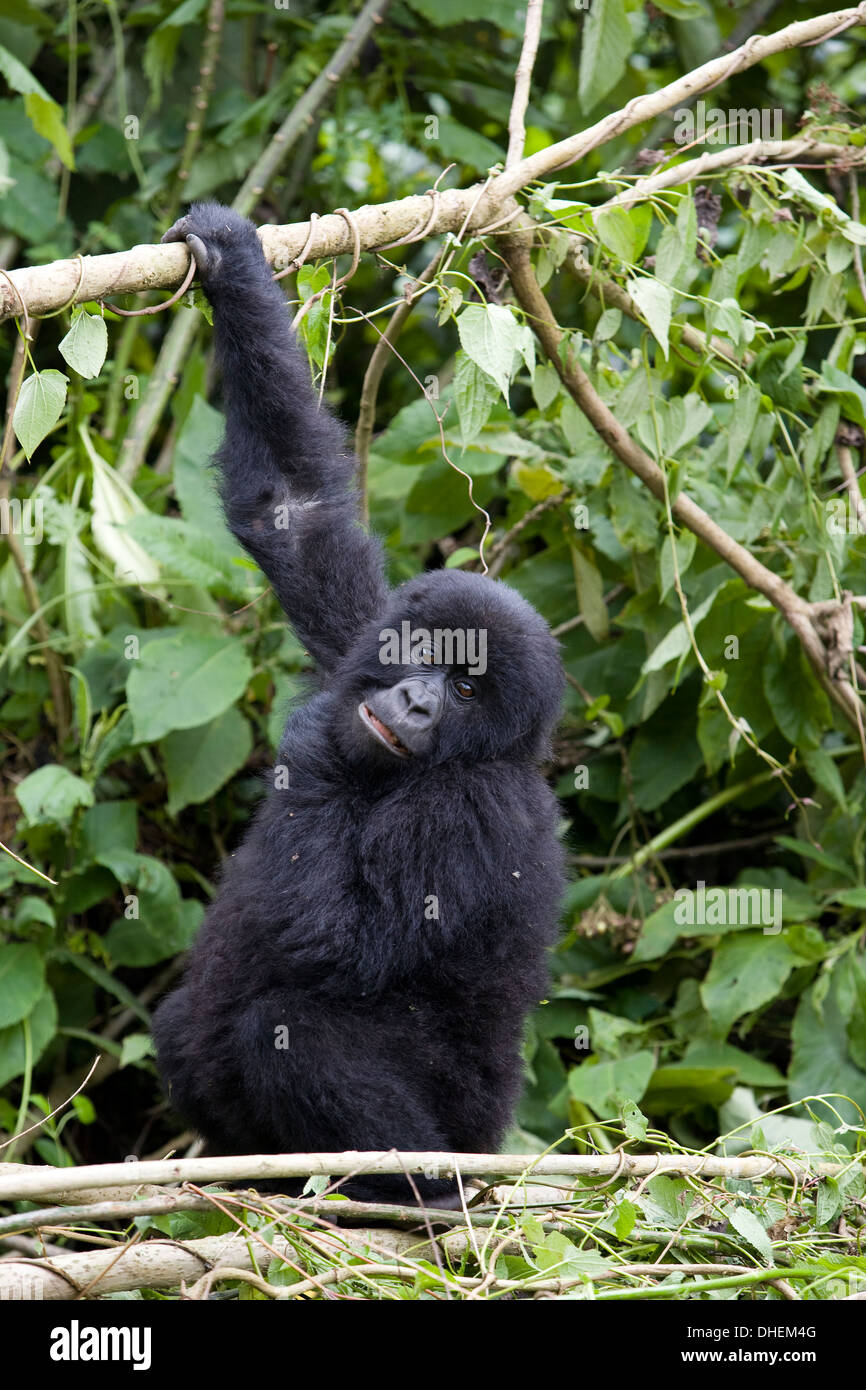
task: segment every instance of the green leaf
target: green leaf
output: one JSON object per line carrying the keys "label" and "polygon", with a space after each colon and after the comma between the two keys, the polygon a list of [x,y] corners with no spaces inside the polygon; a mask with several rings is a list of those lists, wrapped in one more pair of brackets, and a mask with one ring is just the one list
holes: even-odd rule
{"label": "green leaf", "polygon": [[[866,1071],[855,1064],[850,1052],[847,1031],[851,1009],[844,990],[841,961],[833,971],[819,1012],[814,987],[802,994],[792,1026],[792,1055],[789,1073],[789,1096],[792,1102],[809,1095],[829,1094],[846,1096],[866,1111]],[[837,1099],[833,1103],[847,1123],[862,1124],[862,1119],[851,1105]],[[813,1102],[809,1108],[835,1125],[839,1122],[826,1108]]]}
{"label": "green leaf", "polygon": [[805,858],[815,862],[835,875],[839,875],[852,881],[856,881],[856,873],[853,863],[850,864],[838,857],[807,841],[794,837],[779,834],[776,838],[778,844]]}
{"label": "green leaf", "polygon": [[585,1062],[568,1073],[568,1087],[572,1098],[589,1106],[599,1118],[616,1115],[621,1097],[638,1102],[644,1094],[655,1066],[654,1054],[649,1051],[642,1051],[616,1061],[593,1064]]}
{"label": "green leaf", "polygon": [[203,917],[203,905],[195,899],[183,899],[176,904],[171,912],[153,912],[143,900],[140,919],[122,919],[113,923],[105,937],[105,946],[114,964],[140,968],[156,964],[190,947]]}
{"label": "green leaf", "polygon": [[[684,620],[680,620],[660,641],[643,664],[641,670],[642,674],[646,675],[653,671],[660,670],[670,662],[683,656],[691,647],[689,632]],[[717,595],[715,591],[689,615],[693,632],[710,611]]]}
{"label": "green leaf", "polygon": [[732,1228],[748,1242],[758,1253],[767,1264],[772,1263],[773,1254],[771,1241],[764,1227],[754,1213],[747,1208],[739,1206],[727,1212],[728,1219]]}
{"label": "green leaf", "polygon": [[636,1223],[638,1215],[638,1210],[626,1197],[617,1202],[616,1211],[615,1231],[617,1238],[624,1241],[629,1237]]}
{"label": "green leaf", "polygon": [[866,391],[854,378],[829,363],[824,363],[818,383],[819,387],[823,392],[840,395],[842,399],[842,407],[846,416],[862,427],[866,427]]}
{"label": "green leaf", "polygon": [[75,163],[71,141],[65,123],[62,109],[56,101],[41,92],[28,92],[24,98],[25,110],[36,132],[51,143],[62,163],[70,170],[74,169]]}
{"label": "green leaf", "polygon": [[799,642],[793,636],[785,640],[784,651],[781,655],[775,642],[769,645],[763,665],[763,684],[766,697],[779,728],[792,745],[800,749],[818,746],[825,732],[833,723],[828,697],[818,683],[807,662]]}
{"label": "green leaf", "polygon": [[[695,552],[697,540],[695,533],[684,529],[680,534],[674,537],[674,545],[676,553],[677,569],[681,581],[690,567]],[[669,534],[663,540],[659,555],[659,596],[662,600],[674,584],[674,558],[672,552],[671,538]]]}
{"label": "green leaf", "polygon": [[89,314],[80,306],[73,311],[71,327],[59,345],[59,350],[70,367],[88,380],[98,377],[106,357],[108,342],[106,321],[100,316]]}
{"label": "green leaf", "polygon": [[573,542],[571,546],[578,597],[579,610],[585,621],[588,630],[596,642],[604,642],[609,634],[609,620],[607,607],[604,600],[604,588],[602,578],[589,548]]}
{"label": "green leaf", "polygon": [[612,89],[624,74],[627,60],[632,49],[633,37],[623,0],[593,0],[591,8],[582,15],[583,27],[580,58],[578,93],[582,111],[589,112]]}
{"label": "green leaf", "polygon": [[34,372],[23,382],[13,416],[14,431],[26,455],[30,458],[38,446],[58,422],[64,407],[69,378],[53,368],[40,372]]}
{"label": "green leaf", "polygon": [[666,361],[669,354],[669,334],[672,310],[672,295],[669,288],[657,280],[645,277],[628,280],[626,287],[657,341],[661,347]]}
{"label": "green leaf", "polygon": [[64,824],[68,822],[77,808],[81,806],[92,806],[94,801],[93,790],[85,781],[62,766],[55,764],[47,764],[28,775],[18,785],[15,793],[29,825],[46,824]]}
{"label": "green leaf", "polygon": [[155,1050],[152,1037],[146,1033],[130,1033],[123,1038],[120,1064],[121,1068],[155,1055]]}
{"label": "green leaf", "polygon": [[[54,1036],[57,1028],[57,1011],[53,993],[45,988],[26,1017],[30,1032],[31,1061],[35,1065]],[[21,1020],[0,1030],[0,1089],[13,1079],[25,1073],[26,1057],[24,1031]]]}
{"label": "green leaf", "polygon": [[601,242],[620,261],[631,264],[635,261],[637,253],[637,231],[626,210],[620,206],[596,212],[593,217]]}
{"label": "green leaf", "polygon": [[139,661],[134,664],[127,682],[127,694],[132,715],[136,742],[155,742],[174,730],[194,728],[215,718],[241,697],[252,675],[252,666],[240,643],[220,635],[186,631],[169,638],[155,640],[142,646]]}
{"label": "green leaf", "polygon": [[733,1092],[736,1075],[729,1067],[700,1067],[683,1062],[657,1068],[651,1079],[643,1101],[644,1108],[655,1114],[680,1113],[704,1104],[717,1107],[725,1102]]}
{"label": "green leaf", "polygon": [[460,423],[462,440],[464,447],[478,437],[488,420],[492,409],[499,396],[499,390],[489,374],[464,352],[457,352],[454,382],[454,398]]}
{"label": "green leaf", "polygon": [[702,1001],[714,1024],[714,1031],[723,1038],[735,1020],[776,998],[789,973],[799,961],[782,936],[755,932],[744,932],[724,937],[716,951],[709,971],[700,989]]}
{"label": "green leaf", "polygon": [[0,44],[0,72],[12,90],[21,94],[37,94],[48,100],[48,94],[45,89],[35,76],[30,72],[8,48]]}
{"label": "green leaf", "polygon": [[468,357],[495,382],[507,402],[514,357],[522,337],[522,327],[509,309],[501,305],[468,305],[458,317],[457,324],[461,344]]}
{"label": "green leaf", "polygon": [[168,808],[170,815],[175,815],[188,804],[196,804],[209,800],[244,764],[252,748],[252,736],[249,723],[235,707],[229,707],[224,713],[207,724],[191,729],[172,732],[160,744],[169,789]]}
{"label": "green leaf", "polygon": [[30,943],[0,944],[0,1028],[5,1028],[27,1017],[45,988],[45,961],[36,946]]}

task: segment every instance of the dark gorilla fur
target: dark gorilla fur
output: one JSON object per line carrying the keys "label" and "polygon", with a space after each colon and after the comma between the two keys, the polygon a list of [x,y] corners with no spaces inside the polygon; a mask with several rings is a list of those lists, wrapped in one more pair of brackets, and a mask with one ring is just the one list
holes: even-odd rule
{"label": "dark gorilla fur", "polygon": [[[555,801],[538,770],[557,716],[563,685],[557,646],[540,616],[516,592],[500,582],[458,571],[427,572],[391,592],[384,581],[381,545],[360,526],[352,485],[355,463],[338,422],[317,405],[306,360],[290,329],[284,295],[274,283],[252,223],[216,204],[197,204],[166,236],[189,241],[215,314],[216,346],[224,383],[227,433],[217,456],[228,524],[268,577],[294,629],[318,664],[321,690],[290,716],[277,756],[291,784],[266,796],[241,847],[226,863],[219,892],[196,941],[182,985],[161,1003],[153,1022],[159,1066],[173,1104],[218,1153],[368,1150],[496,1151],[521,1085],[521,1037],[524,1018],[546,988],[546,949],[554,939],[562,872]],[[382,664],[380,632],[407,620],[426,629],[486,629],[488,667],[469,703],[456,698],[452,672],[441,673],[442,714],[413,757],[391,753],[360,723],[358,704],[417,676],[418,667]],[[347,1181],[342,1190],[359,1199],[408,1200],[412,1192],[405,1177],[367,1177]],[[449,1179],[416,1178],[422,1200],[448,1205],[455,1187]],[[289,529],[275,527],[275,509],[288,506]],[[280,1028],[287,1029],[288,1047],[275,1045]]]}

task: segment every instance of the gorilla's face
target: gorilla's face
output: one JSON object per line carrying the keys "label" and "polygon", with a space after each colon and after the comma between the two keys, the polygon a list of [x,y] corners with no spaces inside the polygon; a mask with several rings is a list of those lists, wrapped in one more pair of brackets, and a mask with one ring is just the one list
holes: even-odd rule
{"label": "gorilla's face", "polygon": [[564,682],[556,643],[542,619],[522,597],[504,584],[459,571],[437,571],[416,578],[393,593],[388,609],[361,637],[337,673],[332,686],[337,696],[337,739],[349,761],[392,771],[454,759],[469,762],[508,756],[541,758],[558,712]]}

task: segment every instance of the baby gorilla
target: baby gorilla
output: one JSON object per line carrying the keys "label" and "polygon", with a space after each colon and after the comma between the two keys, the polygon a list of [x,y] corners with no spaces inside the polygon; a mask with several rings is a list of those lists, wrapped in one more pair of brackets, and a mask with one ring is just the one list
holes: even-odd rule
{"label": "baby gorilla", "polygon": [[[196,204],[163,238],[188,241],[214,312],[216,347],[224,382],[226,432],[217,456],[224,507],[233,532],[261,567],[319,671],[321,689],[289,718],[276,762],[287,771],[262,804],[242,845],[227,863],[180,988],[162,1002],[153,1021],[159,1066],[175,1107],[219,1153],[368,1150],[496,1151],[520,1088],[522,1022],[546,987],[545,949],[554,939],[562,870],[555,801],[538,770],[557,716],[563,678],[556,644],[542,618],[512,588],[459,570],[424,573],[393,591],[385,584],[380,544],[360,526],[352,483],[355,465],[340,425],[317,404],[305,358],[290,330],[285,297],[274,283],[252,222],[217,204]],[[361,1200],[412,1201],[407,1178],[361,1175],[340,1189]],[[452,1205],[457,1186],[450,1180],[419,1176],[413,1181],[427,1204]]]}

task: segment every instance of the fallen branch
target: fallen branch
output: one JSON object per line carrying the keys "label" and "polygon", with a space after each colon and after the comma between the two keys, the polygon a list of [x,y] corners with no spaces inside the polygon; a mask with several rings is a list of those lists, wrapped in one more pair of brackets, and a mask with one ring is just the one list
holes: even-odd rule
{"label": "fallen branch", "polygon": [[[452,1153],[437,1151],[400,1153],[390,1150],[153,1160],[58,1169],[0,1163],[0,1203],[49,1197],[65,1205],[76,1200],[72,1194],[103,1188],[116,1190],[148,1184],[269,1181],[318,1175],[335,1178],[357,1173],[372,1174],[434,1173],[440,1178],[480,1176],[490,1178],[555,1175],[576,1178],[652,1176],[660,1172],[743,1179],[773,1178],[806,1181],[815,1176],[838,1176],[848,1165],[763,1156],[727,1157],[665,1153],[647,1155],[501,1154]],[[851,1162],[866,1161],[862,1156]]]}

